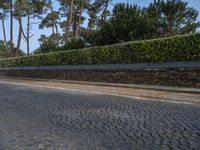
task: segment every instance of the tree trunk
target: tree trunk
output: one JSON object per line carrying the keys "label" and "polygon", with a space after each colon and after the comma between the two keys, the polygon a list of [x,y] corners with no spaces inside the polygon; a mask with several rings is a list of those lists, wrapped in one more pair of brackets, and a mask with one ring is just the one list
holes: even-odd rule
{"label": "tree trunk", "polygon": [[52,26],[52,32],[53,42],[55,45],[55,33],[54,26]]}
{"label": "tree trunk", "polygon": [[13,8],[12,0],[10,0],[10,49],[12,52],[13,48],[13,16],[12,12]]}
{"label": "tree trunk", "polygon": [[80,10],[79,6],[75,11],[74,9],[74,15],[73,28],[73,38],[75,38],[75,36],[77,25],[78,18],[79,14],[78,16],[79,12],[79,8]]}
{"label": "tree trunk", "polygon": [[59,33],[57,24],[55,24],[56,34],[55,38],[56,40],[56,44],[59,44]]}
{"label": "tree trunk", "polygon": [[19,17],[18,20],[19,26],[18,39],[17,43],[16,56],[19,56],[20,48],[21,44],[22,32],[22,23],[21,12],[17,12],[19,13],[18,16]]}
{"label": "tree trunk", "polygon": [[[52,20],[52,31],[53,41],[54,45],[56,43],[55,38],[55,22],[53,21],[53,17]],[[53,12],[52,1],[50,0],[50,8],[51,14]]]}
{"label": "tree trunk", "polygon": [[59,34],[58,29],[57,23],[56,25],[55,23],[56,33],[57,34]]}
{"label": "tree trunk", "polygon": [[70,32],[72,21],[73,15],[74,1],[75,0],[71,0],[70,3],[70,8],[68,22],[67,29],[66,38],[66,42],[70,41],[69,40],[70,34]]}
{"label": "tree trunk", "polygon": [[4,38],[4,47],[6,48],[7,43],[6,34],[5,28],[5,24],[4,21],[5,23],[4,12],[3,14],[2,21],[2,25]]}
{"label": "tree trunk", "polygon": [[108,8],[109,2],[109,0],[106,0],[105,5],[105,9],[103,11],[102,17],[105,22],[106,20],[106,15],[105,14]]}
{"label": "tree trunk", "polygon": [[30,15],[28,11],[27,22],[27,55],[31,54],[30,53]]}
{"label": "tree trunk", "polygon": [[81,0],[80,6],[80,10],[78,20],[75,31],[75,39],[79,39],[79,31],[82,17],[83,10],[84,4],[84,0]]}

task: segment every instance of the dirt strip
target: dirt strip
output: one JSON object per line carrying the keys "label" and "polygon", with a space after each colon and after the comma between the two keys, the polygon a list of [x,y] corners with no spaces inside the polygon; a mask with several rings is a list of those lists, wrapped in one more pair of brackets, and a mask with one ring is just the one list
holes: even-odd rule
{"label": "dirt strip", "polygon": [[73,83],[63,83],[57,82],[32,80],[20,79],[14,79],[0,78],[1,83],[2,82],[10,82],[15,83],[25,84],[33,86],[38,86],[42,87],[55,88],[65,89],[76,90],[80,90],[93,92],[98,93],[102,93],[120,96],[124,96],[128,97],[144,99],[149,100],[147,99],[156,100],[161,100],[171,102],[181,103],[196,104],[200,104],[200,94],[196,93],[186,93],[163,91],[155,90],[143,89],[139,89],[135,88],[110,86],[94,85],[81,84]]}

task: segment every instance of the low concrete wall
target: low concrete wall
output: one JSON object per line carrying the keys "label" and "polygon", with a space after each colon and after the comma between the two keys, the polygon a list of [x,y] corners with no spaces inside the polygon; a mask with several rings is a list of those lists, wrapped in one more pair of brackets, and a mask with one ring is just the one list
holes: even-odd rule
{"label": "low concrete wall", "polygon": [[21,77],[28,77],[52,79],[72,80],[83,81],[105,82],[116,83],[140,84],[169,86],[192,87],[196,88],[200,88],[200,62],[178,62],[176,63],[154,64],[133,64],[125,65],[127,64],[115,65],[76,65],[70,66],[36,67],[29,67],[7,68],[0,68],[0,76]]}
{"label": "low concrete wall", "polygon": [[178,62],[169,62],[161,64],[159,63],[143,63],[125,64],[111,64],[93,65],[72,65],[54,66],[42,66],[36,67],[38,66],[28,67],[0,67],[0,71],[21,70],[149,70],[174,69],[178,69],[182,68],[184,69],[188,68],[189,69],[196,68],[200,68],[200,61],[180,61]]}

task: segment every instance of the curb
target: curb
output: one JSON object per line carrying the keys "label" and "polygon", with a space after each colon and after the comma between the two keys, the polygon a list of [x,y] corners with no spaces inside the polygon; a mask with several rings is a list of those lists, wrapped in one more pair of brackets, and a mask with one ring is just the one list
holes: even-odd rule
{"label": "curb", "polygon": [[127,88],[131,88],[147,90],[151,90],[164,91],[180,93],[185,93],[200,94],[200,89],[198,88],[187,88],[175,87],[159,86],[145,85],[127,84],[111,83],[93,82],[80,81],[66,80],[62,80],[48,79],[34,78],[30,78],[14,77],[0,76],[0,79],[4,78],[5,79],[22,80],[40,81],[51,82],[62,83],[77,84],[88,85],[101,86],[118,87]]}
{"label": "curb", "polygon": [[138,63],[120,64],[89,64],[71,65],[52,66],[33,66],[15,67],[0,67],[0,71],[21,71],[26,70],[24,71],[31,70],[192,70],[196,69],[199,70],[200,68],[200,61],[176,61],[178,62],[173,62],[155,63]]}

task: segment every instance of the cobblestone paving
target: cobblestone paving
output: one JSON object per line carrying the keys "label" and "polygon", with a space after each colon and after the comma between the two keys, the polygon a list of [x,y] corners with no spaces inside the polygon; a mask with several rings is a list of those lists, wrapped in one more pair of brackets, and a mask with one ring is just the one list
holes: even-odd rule
{"label": "cobblestone paving", "polygon": [[196,104],[194,105],[182,104],[154,101],[146,101],[107,95],[94,94],[82,92],[75,92],[64,90],[59,90],[22,86],[11,84],[0,83],[0,150],[41,150],[45,149],[56,150],[102,150],[132,150],[136,149],[153,150],[177,149],[184,150],[193,149],[200,150],[200,105]]}

